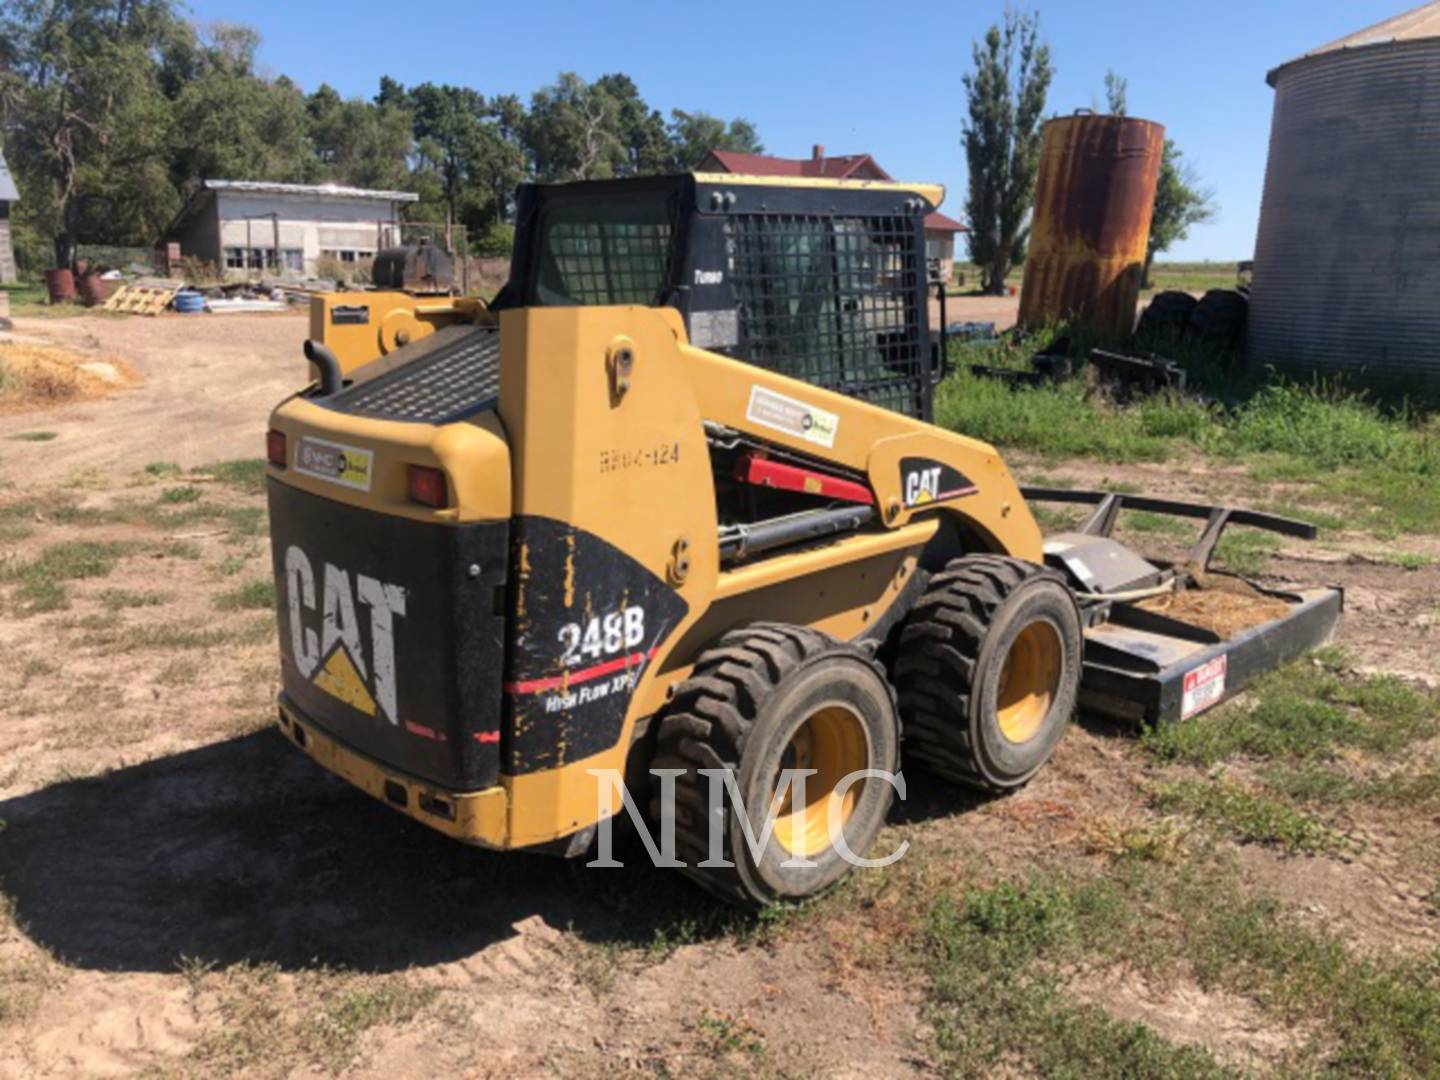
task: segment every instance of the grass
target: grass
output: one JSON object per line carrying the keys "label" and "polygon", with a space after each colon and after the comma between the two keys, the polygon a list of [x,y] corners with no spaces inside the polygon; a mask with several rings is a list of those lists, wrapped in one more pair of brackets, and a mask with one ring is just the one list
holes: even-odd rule
{"label": "grass", "polygon": [[1096,1006],[1079,1003],[1065,994],[1056,967],[1081,953],[1081,944],[1092,929],[1099,933],[1091,948],[1112,935],[1124,916],[1123,896],[1103,882],[1049,882],[1038,880],[1026,884],[1002,883],[988,890],[973,890],[958,901],[943,895],[928,912],[921,945],[932,983],[928,1016],[947,1077],[984,1075],[1000,1061],[1020,1066],[1015,1073],[1063,1076],[1223,1077],[1229,1072],[1202,1049],[1175,1045],[1145,1026],[1117,1020]]}
{"label": "grass", "polygon": [[1120,525],[1140,533],[1177,539],[1193,539],[1196,535],[1197,531],[1194,525],[1176,517],[1144,511],[1123,511],[1120,518]]}
{"label": "grass", "polygon": [[1054,873],[940,896],[932,902],[912,944],[930,982],[928,1014],[944,1073],[951,1076],[987,1075],[1003,1062],[1005,1074],[1050,1076],[1217,1077],[1236,1073],[1200,1047],[1176,1044],[1150,1028],[1114,1018],[1095,1004],[1096,993],[1069,987],[1075,974],[1136,970],[1158,983],[1179,979],[1249,1003],[1282,1047],[1274,1070],[1283,1075],[1424,1077],[1440,1073],[1440,965],[1432,958],[1370,957],[1351,949],[1337,934],[1299,922],[1274,901],[1246,896],[1228,863],[1120,862],[1102,877]]}
{"label": "grass", "polygon": [[1203,767],[1241,757],[1270,761],[1331,760],[1350,747],[1379,754],[1394,754],[1440,730],[1440,698],[1390,676],[1361,677],[1348,674],[1343,654],[1325,651],[1266,675],[1252,686],[1249,705],[1241,700],[1189,721],[1145,732],[1141,743],[1157,758]]}
{"label": "grass", "polygon": [[1268,788],[1295,802],[1324,806],[1360,802],[1392,807],[1433,808],[1440,805],[1440,771],[1433,766],[1416,771],[1399,770],[1381,775],[1357,775],[1352,771],[1326,763],[1308,762],[1298,765],[1276,765],[1264,772],[1264,782]]}
{"label": "grass", "polygon": [[202,495],[201,489],[192,485],[185,485],[176,487],[167,488],[162,491],[160,499],[161,503],[176,504],[193,503],[198,501]]}
{"label": "grass", "polygon": [[[192,1060],[213,1073],[278,1075],[297,1071],[297,1066],[308,1065],[330,1074],[344,1073],[359,1057],[358,1039],[367,1030],[385,1024],[405,1024],[436,1000],[438,988],[418,986],[403,976],[361,975],[321,968],[295,976],[283,975],[274,964],[241,963],[218,971],[201,962],[183,963],[181,972],[196,993],[212,990],[218,997],[218,1006],[225,1023],[223,1029],[200,1041],[191,1052]],[[305,1009],[294,1008],[293,999],[298,996],[309,1004]]]}
{"label": "grass", "polygon": [[1151,268],[1151,292],[1178,290],[1200,293],[1213,288],[1231,288],[1237,283],[1237,266],[1235,262],[1157,262]]}
{"label": "grass", "polygon": [[1230,527],[1222,534],[1214,552],[1214,565],[1244,576],[1254,576],[1263,571],[1271,556],[1280,549],[1281,541],[1276,534],[1260,530],[1241,527]]}
{"label": "grass", "polygon": [[109,611],[118,611],[139,608],[162,606],[170,602],[175,598],[173,593],[151,590],[106,589],[97,594],[97,600]]}
{"label": "grass", "polygon": [[17,596],[28,613],[58,610],[67,607],[69,602],[66,583],[75,580],[108,576],[119,558],[133,550],[134,545],[118,542],[69,541],[49,545],[31,562],[0,570],[0,580],[11,580],[17,582]]}
{"label": "grass", "polygon": [[58,437],[58,433],[51,431],[35,431],[33,432],[25,432],[16,434],[8,437],[14,441],[19,441],[40,443],[52,441]]}
{"label": "grass", "polygon": [[1432,557],[1421,553],[1403,552],[1384,552],[1381,556],[1383,560],[1402,569],[1413,571],[1423,569],[1437,561]]}
{"label": "grass", "polygon": [[1159,786],[1153,800],[1162,812],[1188,814],[1219,832],[1230,835],[1239,842],[1272,845],[1290,852],[1318,853],[1338,850],[1346,844],[1343,836],[1281,801],[1225,780],[1183,779]]}
{"label": "grass", "polygon": [[[1166,351],[1191,372],[1193,382],[1210,400],[1164,393],[1117,405],[1080,377],[1043,387],[1015,387],[970,373],[968,363],[980,362],[999,367],[1028,367],[1030,356],[1054,343],[1063,330],[1051,327],[1024,339],[1003,339],[995,345],[951,345],[952,374],[935,390],[936,423],[1009,449],[1031,450],[1048,458],[1086,457],[1114,463],[1157,462],[1198,454],[1220,461],[1248,464],[1252,477],[1263,483],[1283,482],[1307,488],[1303,506],[1319,505],[1319,525],[1362,528],[1384,539],[1406,533],[1440,532],[1440,418],[1403,404],[1384,404],[1336,383],[1263,382],[1234,374],[1227,357],[1193,344],[1176,343]],[[1091,342],[1078,341],[1071,344],[1073,355],[1085,355]]]}
{"label": "grass", "polygon": [[82,631],[77,644],[114,653],[125,653],[144,650],[197,650],[232,644],[252,644],[270,637],[271,630],[268,624],[261,630],[250,625],[239,629],[211,628],[196,628],[180,625],[132,625],[113,623],[102,625],[81,625],[74,628]]}
{"label": "grass", "polygon": [[274,608],[276,601],[275,585],[273,579],[265,578],[248,582],[222,593],[216,600],[216,606],[222,610],[270,610]]}
{"label": "grass", "polygon": [[267,464],[265,460],[256,458],[227,461],[213,464],[201,470],[213,476],[220,482],[237,488],[251,494],[263,494]]}

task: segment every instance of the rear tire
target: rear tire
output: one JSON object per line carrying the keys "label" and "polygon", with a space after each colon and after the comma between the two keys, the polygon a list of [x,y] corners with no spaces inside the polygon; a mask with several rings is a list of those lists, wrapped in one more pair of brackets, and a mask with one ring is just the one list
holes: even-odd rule
{"label": "rear tire", "polygon": [[930,584],[902,631],[894,675],[905,732],[905,758],[949,779],[992,792],[1004,792],[1025,784],[1050,757],[1075,710],[1082,664],[1081,620],[1073,594],[1057,573],[1022,560],[995,555],[973,555],[954,560]]}
{"label": "rear tire", "polygon": [[1190,333],[1200,341],[1219,346],[1232,347],[1238,345],[1244,335],[1248,318],[1248,296],[1236,289],[1213,289],[1208,291],[1196,306],[1190,317]]}
{"label": "rear tire", "polygon": [[[882,828],[894,793],[885,780],[861,779],[840,796],[836,786],[850,773],[867,768],[896,772],[899,755],[899,730],[894,695],[879,665],[865,651],[809,629],[766,622],[728,633],[702,655],[661,720],[653,769],[683,769],[674,786],[676,857],[687,865],[683,872],[720,899],[748,908],[814,896],[836,883],[853,868],[835,842],[831,814],[848,849],[863,856]],[[719,805],[710,805],[710,778],[699,769],[732,769],[758,840],[782,768],[816,769],[806,780],[805,803],[797,804],[791,789],[757,861],[749,849],[740,812],[727,790]],[[721,858],[730,866],[698,866],[710,858],[711,821],[720,815]],[[652,779],[651,818],[661,821],[663,786]],[[798,857],[813,863],[810,867],[782,865]]]}
{"label": "rear tire", "polygon": [[1167,290],[1156,294],[1141,314],[1136,333],[1141,338],[1166,338],[1177,339],[1185,334],[1198,302],[1195,297],[1186,292],[1175,290]]}

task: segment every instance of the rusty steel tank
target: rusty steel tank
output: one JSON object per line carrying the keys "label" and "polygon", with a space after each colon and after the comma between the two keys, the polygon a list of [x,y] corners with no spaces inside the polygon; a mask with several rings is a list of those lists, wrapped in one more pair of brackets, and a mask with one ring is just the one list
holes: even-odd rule
{"label": "rusty steel tank", "polygon": [[1124,337],[1133,331],[1164,140],[1163,125],[1132,117],[1081,113],[1048,121],[1044,127],[1029,252],[1025,265],[1019,312],[1020,325],[1032,327],[1068,319],[1101,336]]}

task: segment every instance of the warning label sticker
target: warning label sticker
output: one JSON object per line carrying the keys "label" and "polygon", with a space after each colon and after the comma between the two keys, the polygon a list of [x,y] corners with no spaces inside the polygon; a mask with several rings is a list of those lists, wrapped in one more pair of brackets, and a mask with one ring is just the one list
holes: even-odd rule
{"label": "warning label sticker", "polygon": [[759,386],[753,386],[747,411],[747,420],[829,448],[833,448],[839,421],[839,416]]}
{"label": "warning label sticker", "polygon": [[1183,678],[1182,708],[1181,714],[1183,720],[1217,703],[1224,695],[1227,666],[1227,657],[1221,655],[1186,673]]}

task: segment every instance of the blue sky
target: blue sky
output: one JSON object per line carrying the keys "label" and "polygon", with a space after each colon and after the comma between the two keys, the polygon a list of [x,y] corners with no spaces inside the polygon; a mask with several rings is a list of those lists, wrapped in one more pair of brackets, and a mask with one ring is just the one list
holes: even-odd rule
{"label": "blue sky", "polygon": [[[617,69],[631,75],[651,105],[747,117],[757,124],[769,153],[802,157],[818,142],[831,153],[870,152],[898,180],[939,180],[951,191],[945,208],[958,217],[963,210],[965,163],[959,139],[964,113],[962,75],[969,68],[971,43],[1003,15],[1003,0],[965,0],[907,6],[855,2],[597,3],[453,4],[357,0],[339,5],[290,0],[189,0],[194,20],[246,22],[262,32],[261,63],[275,73],[286,73],[308,91],[326,81],[346,95],[372,96],[383,73],[408,85],[428,80],[470,85],[485,94],[530,93],[566,69],[590,79]],[[1057,71],[1047,109],[1060,114],[1102,103],[1104,71],[1111,67],[1129,80],[1129,113],[1159,121],[1215,190],[1221,209],[1217,223],[1195,229],[1167,258],[1233,260],[1251,255],[1262,187],[1272,103],[1266,70],[1305,51],[1414,6],[1418,0],[1212,0],[1201,3],[1144,4],[1119,0],[1046,0],[1036,5]]]}

